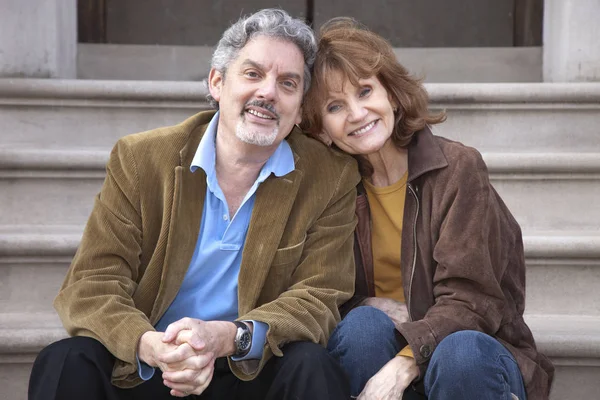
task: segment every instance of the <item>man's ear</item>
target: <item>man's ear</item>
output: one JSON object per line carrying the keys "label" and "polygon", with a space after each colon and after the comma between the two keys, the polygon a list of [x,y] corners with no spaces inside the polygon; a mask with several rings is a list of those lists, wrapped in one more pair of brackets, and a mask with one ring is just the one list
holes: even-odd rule
{"label": "man's ear", "polygon": [[222,73],[218,71],[214,68],[211,68],[208,79],[208,88],[211,95],[217,102],[219,102],[224,78]]}
{"label": "man's ear", "polygon": [[302,107],[301,105],[298,111],[297,117],[295,121],[295,124],[299,126],[302,121]]}

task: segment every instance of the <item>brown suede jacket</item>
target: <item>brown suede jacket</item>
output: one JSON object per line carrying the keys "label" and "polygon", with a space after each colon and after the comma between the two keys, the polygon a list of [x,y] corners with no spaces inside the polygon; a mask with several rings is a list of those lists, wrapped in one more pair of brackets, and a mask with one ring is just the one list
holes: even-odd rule
{"label": "brown suede jacket", "polygon": [[[415,134],[408,148],[408,179],[401,246],[401,266],[403,285],[410,321],[401,325],[399,331],[411,347],[423,378],[431,355],[440,341],[453,332],[464,330],[477,330],[493,336],[509,349],[518,362],[525,384],[529,400],[547,399],[554,373],[554,367],[546,357],[538,352],[531,332],[523,318],[525,299],[525,261],[520,227],[490,183],[486,166],[480,154],[474,149],[432,134],[428,127]],[[355,254],[357,273],[355,297],[346,304],[345,311],[358,304],[365,296],[375,296],[369,210],[366,194],[360,184],[356,211],[359,222],[355,232]]]}

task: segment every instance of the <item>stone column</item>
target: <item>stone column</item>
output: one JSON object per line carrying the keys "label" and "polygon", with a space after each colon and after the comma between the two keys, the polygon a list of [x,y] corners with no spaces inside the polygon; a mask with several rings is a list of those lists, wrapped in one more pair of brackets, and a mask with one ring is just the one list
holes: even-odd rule
{"label": "stone column", "polygon": [[77,26],[77,0],[0,0],[0,77],[47,78],[76,78]]}
{"label": "stone column", "polygon": [[575,82],[600,81],[600,25],[598,21],[600,14],[600,0],[545,0],[544,5],[543,62],[543,76],[545,82]]}

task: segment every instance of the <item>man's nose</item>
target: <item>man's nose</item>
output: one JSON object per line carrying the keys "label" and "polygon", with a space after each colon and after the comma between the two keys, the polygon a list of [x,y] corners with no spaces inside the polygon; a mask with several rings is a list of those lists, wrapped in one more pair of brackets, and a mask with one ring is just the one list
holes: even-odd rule
{"label": "man's nose", "polygon": [[257,92],[257,96],[262,99],[269,101],[273,101],[277,96],[277,83],[275,79],[265,79],[261,82]]}

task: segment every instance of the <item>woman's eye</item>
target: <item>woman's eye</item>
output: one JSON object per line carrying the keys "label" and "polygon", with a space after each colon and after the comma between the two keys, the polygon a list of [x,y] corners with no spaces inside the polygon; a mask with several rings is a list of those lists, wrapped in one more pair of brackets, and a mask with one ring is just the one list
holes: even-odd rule
{"label": "woman's eye", "polygon": [[327,110],[329,113],[333,113],[339,111],[340,108],[342,108],[338,105],[334,104],[333,105],[329,105],[327,108]]}
{"label": "woman's eye", "polygon": [[359,97],[364,97],[370,94],[371,92],[371,88],[366,87],[362,89],[359,94]]}

